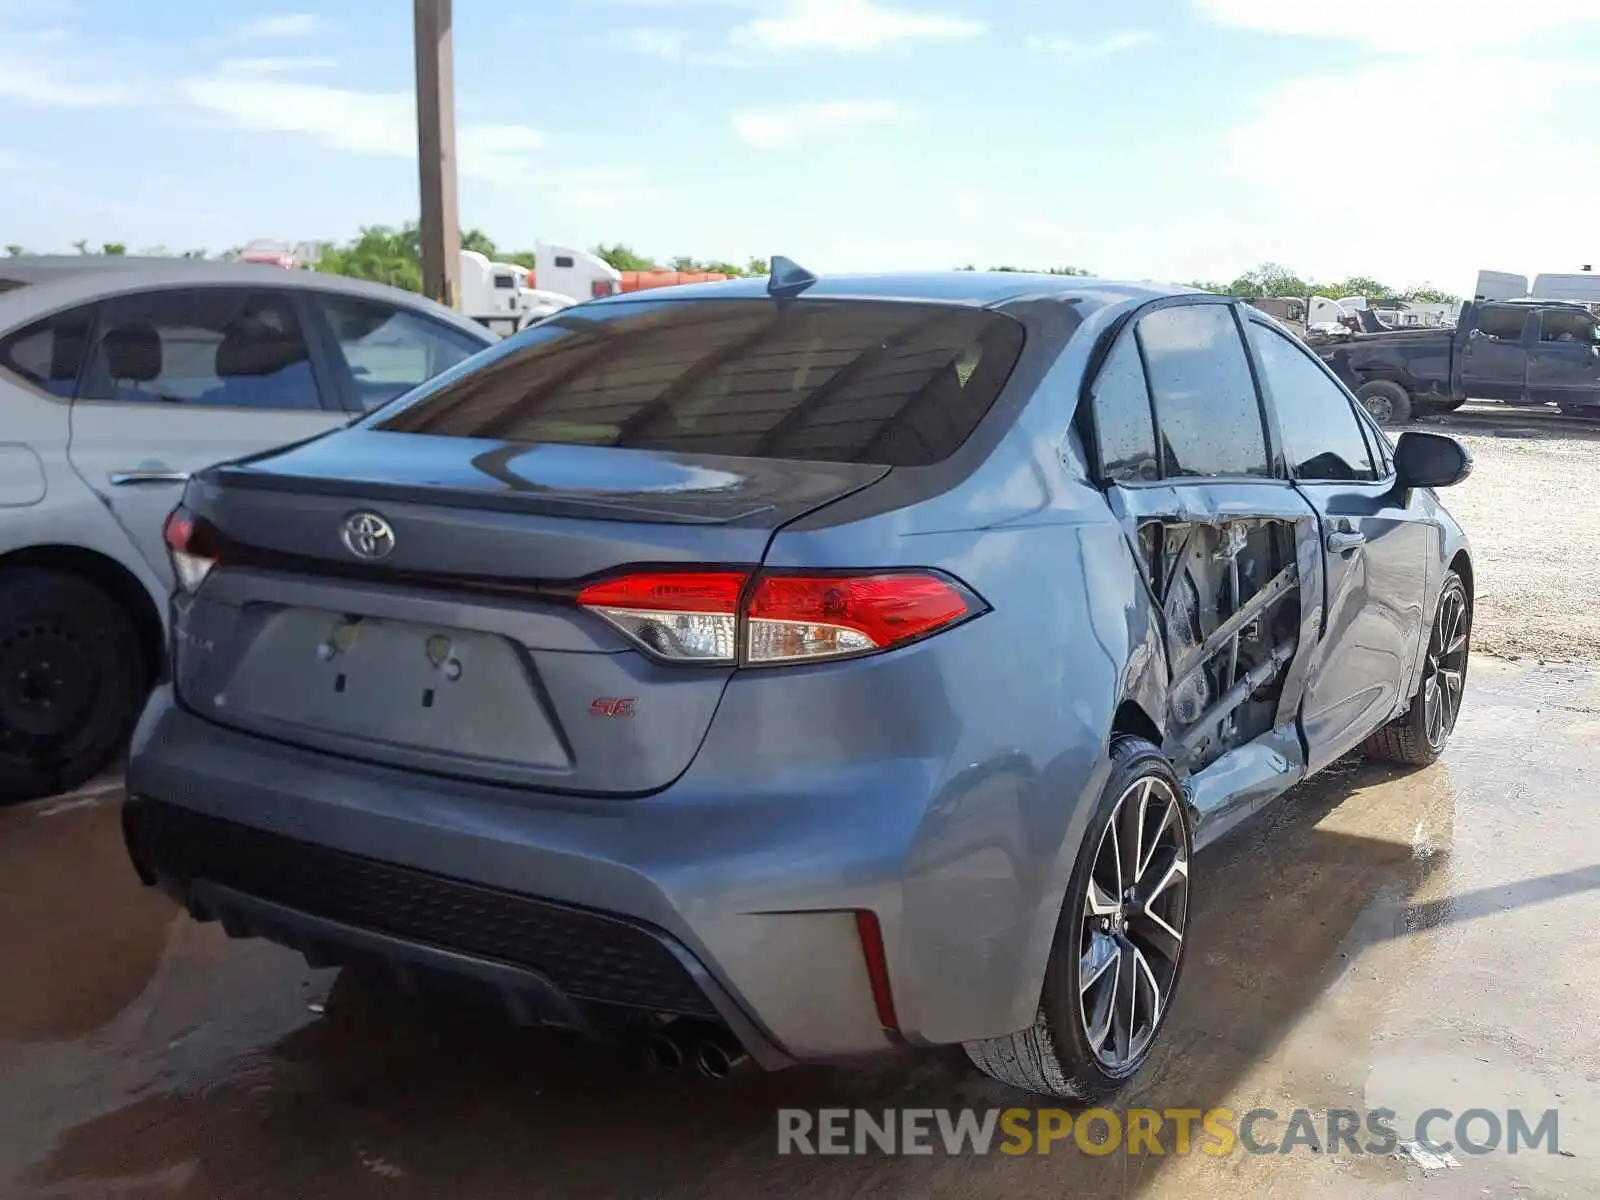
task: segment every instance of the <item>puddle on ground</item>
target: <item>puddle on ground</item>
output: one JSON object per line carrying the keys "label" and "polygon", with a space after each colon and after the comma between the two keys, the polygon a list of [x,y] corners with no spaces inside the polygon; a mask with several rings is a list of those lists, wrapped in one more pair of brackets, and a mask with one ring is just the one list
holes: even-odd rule
{"label": "puddle on ground", "polygon": [[[42,814],[40,805],[0,812],[0,878],[9,881],[0,929],[15,968],[0,996],[0,1191],[9,1196],[344,1197],[372,1188],[391,1196],[767,1196],[946,1194],[967,1197],[1411,1195],[1424,1176],[1416,1161],[1296,1154],[1288,1157],[1090,1158],[1072,1151],[1047,1157],[783,1159],[774,1155],[778,1107],[1013,1106],[1026,1100],[976,1074],[953,1049],[853,1069],[819,1068],[741,1075],[721,1085],[651,1074],[550,1033],[509,1029],[497,1017],[463,1009],[419,1013],[350,978],[311,971],[291,953],[192,924],[134,879],[122,856],[113,802]],[[1121,1105],[1158,1108],[1424,1108],[1562,1106],[1562,1139],[1579,1157],[1474,1158],[1427,1183],[1428,1194],[1533,1196],[1600,1193],[1600,1141],[1588,1140],[1600,1108],[1600,1036],[1591,931],[1600,925],[1600,810],[1594,803],[1596,678],[1577,668],[1544,669],[1478,660],[1457,738],[1443,763],[1409,775],[1378,764],[1342,762],[1199,857],[1186,974],[1161,1048]]]}

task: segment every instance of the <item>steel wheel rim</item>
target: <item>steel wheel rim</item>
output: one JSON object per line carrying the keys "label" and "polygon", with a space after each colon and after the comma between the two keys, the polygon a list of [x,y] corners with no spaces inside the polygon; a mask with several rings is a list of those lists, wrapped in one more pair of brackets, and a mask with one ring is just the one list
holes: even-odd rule
{"label": "steel wheel rim", "polygon": [[1441,598],[1433,629],[1430,636],[1423,681],[1424,731],[1431,749],[1440,749],[1451,733],[1458,717],[1464,692],[1464,683],[1469,647],[1470,624],[1465,595],[1460,588],[1451,587]]}
{"label": "steel wheel rim", "polygon": [[1393,405],[1388,397],[1380,395],[1372,395],[1365,398],[1363,402],[1374,419],[1380,422],[1390,421],[1393,416]]}
{"label": "steel wheel rim", "polygon": [[1165,1015],[1176,980],[1187,924],[1188,852],[1179,795],[1164,778],[1149,775],[1132,783],[1119,797],[1096,849],[1083,902],[1080,930],[1078,980],[1080,1015],[1090,1049],[1104,1069],[1119,1074],[1145,1055]]}
{"label": "steel wheel rim", "polygon": [[75,637],[50,625],[24,626],[0,643],[0,744],[54,745],[75,736],[86,720],[93,688],[93,671]]}

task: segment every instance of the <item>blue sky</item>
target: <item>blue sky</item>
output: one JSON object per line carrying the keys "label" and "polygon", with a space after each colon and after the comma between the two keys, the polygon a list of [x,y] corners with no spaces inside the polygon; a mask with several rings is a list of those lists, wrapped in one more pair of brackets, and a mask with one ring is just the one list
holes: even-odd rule
{"label": "blue sky", "polygon": [[[1398,284],[1428,281],[1466,292],[1479,266],[1533,273],[1600,263],[1594,204],[1600,176],[1600,0],[1397,0],[1361,6],[1330,0],[717,0],[455,0],[462,224],[481,227],[501,244],[626,242],[647,253],[742,259],[781,251],[821,270],[1070,264],[1135,278],[1226,278],[1267,259],[1322,277],[1366,272]],[[176,0],[0,0],[0,242],[64,250],[76,239],[218,249],[255,237],[346,238],[362,223],[398,223],[416,212],[410,6],[398,0],[286,0],[282,7]]]}

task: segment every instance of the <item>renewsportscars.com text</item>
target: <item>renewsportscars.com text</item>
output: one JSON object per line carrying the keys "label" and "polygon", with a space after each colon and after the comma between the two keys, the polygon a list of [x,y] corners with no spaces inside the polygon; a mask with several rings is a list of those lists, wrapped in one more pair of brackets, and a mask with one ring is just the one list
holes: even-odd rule
{"label": "renewsportscars.com text", "polygon": [[1122,1112],[1099,1108],[1076,1112],[1057,1108],[910,1109],[778,1109],[778,1152],[782,1155],[1022,1155],[1073,1152],[1097,1156],[1121,1152],[1131,1155],[1256,1154],[1390,1155],[1407,1142],[1435,1153],[1559,1153],[1559,1110],[1428,1109],[1402,1127],[1394,1110],[1331,1109],[1318,1113],[1303,1108],[1281,1113],[1264,1107],[1239,1113],[1228,1109],[1132,1109]]}

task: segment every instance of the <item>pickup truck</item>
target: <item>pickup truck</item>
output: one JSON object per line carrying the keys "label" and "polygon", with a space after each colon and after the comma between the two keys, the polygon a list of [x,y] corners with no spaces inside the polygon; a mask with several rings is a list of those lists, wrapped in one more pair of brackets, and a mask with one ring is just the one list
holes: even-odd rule
{"label": "pickup truck", "polygon": [[1379,421],[1400,423],[1425,412],[1452,410],[1471,398],[1525,405],[1557,404],[1563,412],[1600,417],[1600,334],[1594,314],[1577,303],[1514,300],[1466,303],[1455,329],[1412,329],[1357,333],[1313,348]]}

